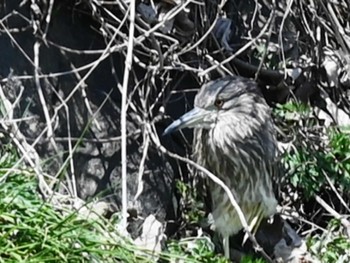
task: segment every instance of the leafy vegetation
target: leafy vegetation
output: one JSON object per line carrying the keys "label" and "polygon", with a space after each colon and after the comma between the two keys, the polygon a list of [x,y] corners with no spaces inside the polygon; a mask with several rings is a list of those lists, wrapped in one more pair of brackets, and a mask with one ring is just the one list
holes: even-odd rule
{"label": "leafy vegetation", "polygon": [[168,247],[170,254],[177,255],[182,255],[187,260],[184,262],[189,262],[218,263],[228,263],[229,261],[221,255],[216,254],[215,251],[214,245],[210,239],[210,238],[202,236],[203,237],[197,237],[185,238],[179,241],[174,240],[169,243]]}
{"label": "leafy vegetation", "polygon": [[283,162],[288,173],[290,183],[295,187],[301,188],[305,197],[309,198],[326,186],[328,179],[339,188],[342,192],[350,190],[350,151],[350,140],[349,133],[346,128],[341,130],[334,128],[322,128],[317,122],[308,106],[304,104],[294,102],[290,102],[284,105],[278,105],[274,113],[282,127],[284,133],[284,138],[279,138],[288,142],[288,148],[284,153],[283,158]]}
{"label": "leafy vegetation", "polygon": [[309,238],[308,245],[311,251],[316,255],[318,255],[319,260],[323,263],[344,262],[350,262],[350,242],[348,238],[342,233],[343,228],[340,225],[338,220],[331,220],[328,227],[326,231],[319,235],[316,235],[311,238]]}
{"label": "leafy vegetation", "polygon": [[[278,105],[274,111],[274,115],[280,129],[279,140],[284,142],[284,152],[282,160],[285,167],[287,178],[287,184],[291,185],[297,193],[298,198],[294,202],[294,210],[299,212],[311,222],[316,222],[320,225],[317,231],[315,229],[308,234],[308,246],[315,257],[322,262],[349,262],[350,248],[350,242],[348,237],[344,234],[347,229],[334,216],[320,212],[325,207],[320,207],[316,204],[315,197],[320,196],[324,197],[329,205],[336,211],[346,211],[340,202],[349,203],[350,177],[350,137],[348,128],[325,127],[321,125],[315,116],[310,107],[304,104],[295,102],[290,102],[284,105]],[[306,224],[303,228],[309,230],[318,225],[311,225]],[[304,212],[298,211],[297,207],[303,207]],[[306,208],[307,202],[314,204],[310,207]],[[317,222],[315,219],[315,214],[319,215]],[[326,229],[321,228],[326,225]]]}
{"label": "leafy vegetation", "polygon": [[205,220],[205,210],[203,197],[204,196],[199,194],[195,187],[189,185],[179,180],[177,180],[176,185],[178,190],[181,195],[182,204],[182,209],[181,209],[183,214],[182,217],[186,223],[191,224],[196,224],[204,220]]}

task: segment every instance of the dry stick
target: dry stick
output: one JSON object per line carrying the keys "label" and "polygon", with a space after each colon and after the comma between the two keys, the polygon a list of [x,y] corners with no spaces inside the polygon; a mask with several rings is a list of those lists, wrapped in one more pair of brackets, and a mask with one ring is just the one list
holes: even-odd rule
{"label": "dry stick", "polygon": [[243,213],[237,202],[234,197],[231,191],[225,183],[219,178],[202,166],[199,165],[193,161],[189,159],[168,151],[165,147],[161,145],[158,139],[151,131],[150,125],[146,124],[152,139],[158,149],[163,153],[175,159],[179,160],[192,166],[198,170],[202,172],[207,176],[215,183],[222,187],[228,196],[230,201],[232,205],[236,211],[244,230],[253,244],[256,250],[260,252],[264,258],[270,262],[274,262],[272,260],[258,243],[256,239],[249,229],[249,226]]}
{"label": "dry stick", "polygon": [[[344,29],[338,19],[337,16],[334,11],[331,4],[327,0],[327,10],[326,7],[324,5],[323,1],[321,1],[321,4],[323,8],[326,12],[325,13],[328,17],[333,27],[334,32],[335,36],[338,41],[339,44],[342,48],[344,52],[348,52],[348,51],[350,48],[350,44],[344,36],[346,36],[345,30]],[[345,55],[344,58],[348,63],[349,61],[349,60]]]}
{"label": "dry stick", "polygon": [[[326,11],[325,13],[329,19],[331,23],[333,28],[332,28],[336,39],[337,39],[339,44],[342,48],[343,52],[348,53],[350,49],[350,45],[349,40],[344,36],[347,36],[344,29],[341,25],[332,7],[331,2],[330,4],[327,0],[327,10],[326,8],[322,0],[321,2],[320,0],[322,8]],[[348,56],[343,56],[348,65],[350,64],[350,60]]]}
{"label": "dry stick", "polygon": [[[55,118],[54,116],[51,120],[48,108],[47,107],[47,103],[44,96],[40,82],[39,77],[40,67],[39,54],[40,48],[40,44],[37,40],[34,45],[34,61],[35,67],[34,72],[35,70],[34,77],[35,83],[44,114],[46,122],[47,128],[47,137],[54,148],[58,153],[58,148],[54,139],[54,134],[52,126],[53,121]],[[72,148],[71,141],[68,141],[69,154],[68,158],[70,162],[71,180],[68,175],[66,175],[69,191],[72,196],[76,198],[77,196],[77,187],[75,173]],[[66,110],[67,114],[67,126],[69,137],[70,135],[70,124],[68,110]]]}
{"label": "dry stick", "polygon": [[[223,77],[225,76],[224,72],[228,75],[232,76],[234,71],[231,68],[231,71],[227,68],[222,65],[221,66],[218,70],[218,71]],[[208,54],[206,54],[205,57],[209,63],[214,64],[218,66],[220,66],[220,62],[212,57]]]}
{"label": "dry stick", "polygon": [[[252,34],[253,28],[254,30],[254,25],[258,11],[261,11],[261,7],[259,7],[259,5],[258,0],[254,0],[255,4],[255,5],[254,9],[253,14],[250,25],[250,29],[247,33],[250,38],[253,38]],[[276,10],[272,10],[273,13]]]}
{"label": "dry stick", "polygon": [[285,79],[287,75],[286,66],[286,61],[284,52],[283,39],[283,35],[282,33],[285,21],[287,18],[291,10],[292,4],[293,4],[293,0],[288,0],[286,12],[284,13],[279,33],[279,41],[281,48],[281,52],[283,63],[284,75]]}
{"label": "dry stick", "polygon": [[140,43],[149,38],[150,34],[155,32],[156,30],[160,28],[168,21],[172,19],[178,14],[186,8],[187,6],[188,5],[194,1],[190,0],[187,0],[187,1],[178,6],[176,6],[167,13],[162,19],[162,20],[143,34],[138,37],[137,38],[135,41],[136,43]]}
{"label": "dry stick", "polygon": [[12,35],[7,28],[3,23],[1,19],[0,22],[0,24],[4,29],[6,33],[12,42],[19,50],[30,64],[34,66],[35,66],[35,65],[31,58],[30,57],[24,50]]}
{"label": "dry stick", "polygon": [[[41,170],[40,164],[39,157],[37,153],[33,147],[26,142],[24,137],[22,133],[20,132],[18,127],[16,123],[12,123],[10,127],[2,123],[3,128],[7,131],[15,144],[20,151],[23,155],[23,159],[25,159],[33,169],[37,175],[39,183],[39,187],[45,197],[53,192],[49,187],[44,179],[43,174]],[[13,108],[10,101],[6,98],[0,85],[0,98],[2,102],[9,120],[13,117]],[[9,175],[10,171],[4,175],[4,179]],[[14,167],[14,168],[18,166],[18,161]]]}
{"label": "dry stick", "polygon": [[[2,113],[2,121],[1,119],[0,124],[3,123],[15,123],[19,122],[18,119],[14,119],[13,116],[13,112],[18,104],[19,104],[22,97],[24,91],[24,87],[22,85],[20,88],[19,94],[16,95],[16,100],[11,104],[7,98],[6,99],[5,95],[2,90],[2,86],[0,84],[1,93],[0,93],[2,97],[2,103],[4,103],[8,102],[8,104],[6,105],[4,105],[6,112]],[[21,118],[20,121],[28,119],[26,118]],[[5,119],[8,118],[8,120]]]}
{"label": "dry stick", "polygon": [[[121,141],[121,136],[112,136],[114,137],[102,138],[91,138],[71,137],[56,137],[53,139],[57,142],[68,142],[70,139],[73,143],[74,141],[78,141],[86,143],[106,143],[117,142]],[[138,129],[133,132],[127,134],[127,138],[136,136],[140,134],[141,134],[141,129]],[[2,121],[1,119],[0,124],[4,122],[5,124],[8,122],[20,122],[16,120],[8,121]],[[31,142],[35,140],[31,138],[30,138],[26,138],[26,140]],[[42,139],[41,142],[48,142],[48,139]],[[28,120],[28,118],[24,118],[20,120],[20,121],[24,120]]]}
{"label": "dry stick", "polygon": [[[0,120],[0,124],[3,123],[17,123],[25,121],[30,121],[36,118],[34,117],[33,117],[27,116],[29,117],[24,117],[19,119],[17,118],[11,119],[13,120],[6,120],[2,119]],[[1,117],[4,118],[4,116]]]}
{"label": "dry stick", "polygon": [[[51,119],[50,115],[44,95],[40,81],[39,76],[41,70],[40,67],[40,59],[39,61],[40,53],[40,44],[37,40],[34,44],[33,48],[34,52],[34,80],[37,92],[41,105],[46,123],[47,131],[47,137],[52,145],[58,154],[58,148],[56,143],[54,140],[54,134],[52,125],[54,118],[54,117]],[[69,184],[70,195],[71,194],[77,197],[76,189],[76,185],[74,180],[73,184]],[[73,163],[70,164],[73,165]]]}
{"label": "dry stick", "polygon": [[[148,151],[150,143],[150,137],[147,130],[146,129],[143,133],[143,146],[142,144],[143,152],[142,158],[141,160],[138,175],[138,187],[136,193],[134,197],[134,202],[136,202],[140,195],[141,195],[144,188],[143,180],[143,176],[145,168],[145,163],[146,159],[148,156]],[[151,90],[151,86],[149,82],[150,81],[146,81],[142,89],[139,89],[140,96],[141,100],[142,114],[143,118],[140,123],[144,123],[147,122],[147,101],[149,101],[149,94]],[[147,72],[145,78],[148,78],[148,74],[151,72]],[[153,70],[151,73],[153,77],[155,73]],[[153,116],[151,112],[148,112],[149,116]],[[145,91],[146,88],[146,93]]]}
{"label": "dry stick", "polygon": [[37,40],[33,45],[34,53],[34,78],[37,91],[40,102],[42,106],[42,108],[48,129],[47,130],[47,137],[51,139],[50,140],[54,147],[57,149],[57,147],[52,139],[53,135],[53,129],[50,120],[50,116],[46,101],[43,92],[40,82],[39,77],[38,79],[40,68],[40,63],[39,59],[40,53],[40,44]]}
{"label": "dry stick", "polygon": [[[67,140],[69,154],[66,159],[68,163],[68,159],[69,160],[71,173],[71,179],[66,172],[65,176],[67,181],[67,186],[63,184],[60,185],[64,186],[64,187],[69,189],[73,189],[73,191],[71,190],[67,190],[68,193],[76,199],[78,198],[77,193],[76,181],[74,165],[73,158],[73,153],[74,153],[72,145],[72,140]],[[62,104],[66,115],[66,119],[67,131],[68,138],[71,138],[71,131],[69,107],[67,104],[58,92],[54,89],[53,90],[58,99]],[[57,121],[57,116],[54,112],[54,116],[52,118],[51,122],[53,122],[52,120],[56,119]],[[59,174],[61,174],[61,171],[55,175],[54,178],[57,179]],[[64,167],[67,165],[63,164],[60,169],[61,170],[63,171]],[[54,138],[54,139],[56,143],[56,138]],[[63,162],[66,163],[66,161]]]}
{"label": "dry stick", "polygon": [[[316,45],[316,39],[314,31],[312,30],[311,29],[309,25],[309,21],[307,20],[304,8],[302,5],[302,3],[299,3],[301,12],[301,18],[303,21],[306,29],[305,30],[308,36],[309,35],[311,37],[312,41],[313,44]],[[307,5],[310,10],[311,5],[313,4],[309,4]]]}
{"label": "dry stick", "polygon": [[94,55],[101,54],[105,52],[105,49],[93,49],[87,50],[75,49],[67,47],[49,40],[46,40],[47,43],[59,49],[60,50],[70,53],[75,54],[79,54],[79,55],[83,54],[88,55]]}
{"label": "dry stick", "polygon": [[45,21],[46,23],[44,32],[43,37],[44,41],[46,40],[46,36],[48,32],[49,27],[51,19],[52,12],[54,4],[54,0],[50,0],[49,3],[49,5],[46,17],[45,16]]}
{"label": "dry stick", "polygon": [[254,80],[257,81],[262,68],[268,53],[268,48],[271,38],[272,30],[274,25],[275,19],[276,5],[274,0],[273,2],[273,11],[272,9],[273,16],[273,20],[270,25],[269,32],[268,30],[265,46],[265,48],[261,59],[256,72],[255,75]]}
{"label": "dry stick", "polygon": [[253,44],[255,43],[257,39],[258,39],[265,33],[271,22],[274,15],[274,12],[271,12],[271,13],[268,20],[265,25],[261,31],[257,36],[257,37],[251,40],[241,48],[235,53],[231,56],[224,60],[219,64],[218,65],[214,65],[199,73],[198,75],[199,77],[203,76],[207,74],[218,67],[223,67],[221,66],[229,62],[235,58],[246,50]]}
{"label": "dry stick", "polygon": [[[76,174],[75,173],[73,156],[74,150],[73,152],[72,142],[70,139],[67,144],[68,144],[68,146],[69,154],[67,158],[69,161],[69,166],[71,174],[71,178],[69,178],[69,174],[66,174],[67,182],[67,184],[71,184],[72,186],[73,191],[72,193],[74,198],[76,198],[78,197],[77,186]],[[71,126],[69,109],[68,105],[62,100],[62,101],[64,104],[64,108],[66,113],[67,119],[66,118],[67,129],[67,133],[68,137],[71,137]],[[71,183],[68,182],[72,181],[71,182]]]}
{"label": "dry stick", "polygon": [[127,99],[127,95],[129,75],[131,69],[133,53],[133,46],[135,23],[135,4],[136,0],[131,0],[130,4],[129,17],[130,22],[129,29],[129,35],[127,53],[125,63],[125,67],[123,79],[122,95],[121,110],[121,134],[122,138],[121,143],[121,154],[122,176],[122,216],[121,225],[122,229],[126,229],[127,225],[127,148],[126,125]]}
{"label": "dry stick", "polygon": [[[95,69],[96,67],[100,62],[109,57],[111,52],[107,53],[105,52],[100,58],[90,63],[84,65],[80,67],[76,68],[76,70],[70,70],[66,71],[58,72],[54,73],[42,74],[38,76],[39,79],[46,78],[55,78],[59,77],[73,74],[74,72],[75,71],[77,72],[84,71],[93,67]],[[24,75],[20,76],[15,76],[11,79],[20,80],[30,80],[34,79],[34,76],[30,75]],[[3,78],[1,80],[2,83],[8,82],[11,78]],[[101,58],[102,56],[102,60]]]}
{"label": "dry stick", "polygon": [[[34,147],[44,135],[49,127],[45,126],[42,132],[38,135],[33,144],[28,144],[25,138],[22,133],[20,133],[19,129],[15,122],[12,122],[12,127],[4,126],[5,124],[1,124],[3,127],[9,134],[18,148],[22,153],[22,155],[16,163],[12,167],[12,169],[8,170],[0,181],[3,182],[10,174],[14,168],[18,167],[21,162],[25,159],[33,169],[38,178],[39,189],[44,198],[48,198],[50,196],[55,197],[56,194],[56,199],[61,201],[65,199],[65,197],[57,192],[54,193],[50,187],[47,184],[44,178],[45,174],[41,170],[39,157]],[[16,104],[19,102],[23,92],[23,86],[16,100],[12,105],[9,101],[5,96],[0,85],[0,97],[3,102],[6,111],[5,116],[9,115],[8,119],[11,119],[13,110]],[[11,131],[15,131],[14,133]]]}
{"label": "dry stick", "polygon": [[[164,59],[161,48],[160,48],[159,44],[156,40],[154,33],[151,33],[149,38],[159,58],[159,62],[158,71],[160,71],[163,69],[164,63]],[[149,24],[145,22],[137,16],[135,16],[135,27],[139,30],[143,32],[145,32],[144,28],[142,27],[146,27],[146,29],[149,29]],[[106,8],[102,7],[104,11],[108,14],[113,18],[115,17],[116,19],[116,16]],[[152,50],[154,49],[150,49],[150,52],[154,51]],[[141,26],[139,25],[137,24],[141,24]]]}
{"label": "dry stick", "polygon": [[[86,107],[91,117],[93,115],[93,111],[89,103],[88,96],[87,98],[86,87],[88,86],[84,81],[81,86],[81,89],[82,97],[84,101]],[[70,64],[70,66],[73,70],[73,72],[77,80],[79,81],[81,80],[81,76],[77,70],[76,69],[76,68],[72,61]],[[101,131],[102,130],[100,125],[96,119],[93,120],[93,121],[99,131]]]}
{"label": "dry stick", "polygon": [[137,200],[142,193],[144,186],[142,178],[143,176],[145,163],[147,156],[150,143],[150,137],[147,131],[144,136],[143,155],[141,160],[140,165],[138,176],[138,186],[137,191],[134,198],[134,202]]}
{"label": "dry stick", "polygon": [[216,13],[216,16],[212,24],[202,37],[195,43],[192,45],[187,49],[183,50],[178,54],[179,56],[192,50],[195,48],[206,39],[209,34],[211,33],[215,26],[219,18],[219,14],[220,14],[222,9],[226,3],[226,0],[222,0],[220,4],[219,6],[218,4],[218,9]]}
{"label": "dry stick", "polygon": [[350,222],[341,215],[326,203],[320,196],[316,195],[315,198],[318,203],[329,213],[337,219],[340,220],[341,223],[345,229],[347,235],[349,239],[350,237]]}
{"label": "dry stick", "polygon": [[330,186],[333,191],[336,195],[339,200],[342,204],[347,210],[349,212],[350,212],[350,208],[349,207],[346,203],[345,201],[339,193],[336,188],[332,181],[330,179],[326,172],[323,169],[322,172]]}

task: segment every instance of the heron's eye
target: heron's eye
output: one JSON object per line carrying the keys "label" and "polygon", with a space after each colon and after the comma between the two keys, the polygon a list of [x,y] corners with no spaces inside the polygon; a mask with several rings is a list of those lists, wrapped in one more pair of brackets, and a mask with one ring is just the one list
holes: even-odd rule
{"label": "heron's eye", "polygon": [[220,99],[216,99],[215,103],[214,104],[216,107],[220,109],[223,105],[224,104],[224,100]]}

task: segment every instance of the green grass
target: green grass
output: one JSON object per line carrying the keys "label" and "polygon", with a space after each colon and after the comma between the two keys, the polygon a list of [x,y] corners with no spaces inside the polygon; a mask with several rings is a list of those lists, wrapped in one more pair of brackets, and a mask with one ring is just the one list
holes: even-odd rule
{"label": "green grass", "polygon": [[118,262],[144,262],[150,260],[134,253],[135,247],[124,238],[119,237],[112,223],[103,219],[93,220],[88,220],[81,218],[76,211],[59,211],[43,200],[38,193],[36,177],[27,171],[22,171],[11,172],[9,176],[4,177],[16,160],[16,156],[10,151],[2,151],[0,163],[0,262]]}
{"label": "green grass", "polygon": [[0,219],[1,223],[0,238],[0,261],[7,262],[51,262],[55,261],[64,262],[89,262],[93,259],[100,260],[105,260],[113,258],[130,262],[136,262],[136,258],[132,251],[132,246],[125,241],[113,239],[111,236],[106,237],[101,230],[108,231],[116,231],[102,226],[100,222],[89,221],[79,218],[76,212],[72,212],[64,217],[61,213],[55,211],[51,206],[45,203],[36,196],[36,185],[28,178],[17,174],[9,177],[6,183],[2,184],[0,188]]}

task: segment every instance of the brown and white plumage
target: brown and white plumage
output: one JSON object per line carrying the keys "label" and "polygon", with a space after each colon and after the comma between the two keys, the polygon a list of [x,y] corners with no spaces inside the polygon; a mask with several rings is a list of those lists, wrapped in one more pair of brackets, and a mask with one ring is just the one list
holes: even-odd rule
{"label": "brown and white plumage", "polygon": [[[255,231],[262,218],[272,216],[276,211],[277,202],[273,190],[272,181],[274,177],[277,149],[273,123],[270,114],[269,107],[260,93],[255,82],[246,78],[230,76],[209,82],[202,87],[196,96],[193,109],[174,122],[166,129],[165,133],[169,133],[178,129],[186,128],[194,128],[194,158],[198,164],[206,168],[225,182],[240,206],[249,224],[253,224]],[[224,190],[218,185],[210,183],[213,210],[212,212],[216,230],[223,235],[226,239],[241,230],[242,226],[236,212]],[[228,251],[224,252],[228,256]]]}

